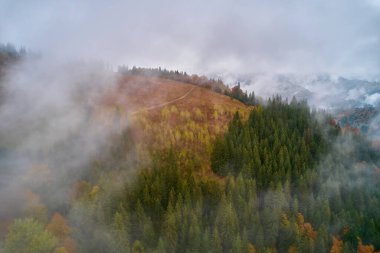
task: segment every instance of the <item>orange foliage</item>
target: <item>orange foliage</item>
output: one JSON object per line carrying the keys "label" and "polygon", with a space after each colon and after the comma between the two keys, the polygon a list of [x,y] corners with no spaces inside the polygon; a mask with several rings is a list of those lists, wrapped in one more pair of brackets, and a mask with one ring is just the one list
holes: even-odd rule
{"label": "orange foliage", "polygon": [[62,215],[57,212],[55,213],[54,213],[49,224],[47,225],[46,229],[53,234],[53,235],[62,240],[64,238],[70,233],[70,228],[67,224],[66,220],[65,219]]}
{"label": "orange foliage", "polygon": [[304,227],[306,231],[306,232],[311,239],[315,240],[317,237],[317,232],[314,230],[313,229],[311,224],[310,223],[306,223],[305,222]]}
{"label": "orange foliage", "polygon": [[48,219],[47,214],[47,207],[42,203],[41,202],[40,196],[29,190],[24,191],[25,203],[22,211],[24,216],[33,218],[37,220],[42,223],[46,223]]}
{"label": "orange foliage", "polygon": [[25,191],[26,205],[28,206],[32,206],[39,205],[40,203],[40,199],[39,195],[36,194],[29,189]]}
{"label": "orange foliage", "polygon": [[333,242],[332,249],[331,247],[330,253],[341,253],[343,248],[343,241],[342,241],[335,237],[333,237]]}
{"label": "orange foliage", "polygon": [[304,216],[300,213],[298,213],[296,219],[296,220],[298,227],[299,231],[301,234],[306,233],[310,239],[315,240],[317,237],[317,232],[315,231],[310,223],[305,223]]}
{"label": "orange foliage", "polygon": [[353,128],[348,124],[346,124],[343,129],[342,128],[343,133],[352,133],[356,135],[359,135],[360,133],[360,129],[358,128]]}
{"label": "orange foliage", "polygon": [[297,250],[295,246],[290,246],[287,252],[288,253],[297,253]]}
{"label": "orange foliage", "polygon": [[75,253],[76,251],[76,244],[75,240],[70,237],[68,237],[63,241],[62,245],[67,251],[69,253]]}
{"label": "orange foliage", "polygon": [[4,219],[0,219],[0,238],[4,238],[5,236],[8,232],[8,227],[13,223],[13,219],[9,218],[2,218]]}
{"label": "orange foliage", "polygon": [[331,119],[333,120],[330,120],[329,124],[334,127],[337,125],[337,121],[335,119]]}
{"label": "orange foliage", "polygon": [[373,245],[364,245],[363,246],[362,241],[359,237],[358,249],[358,253],[378,253],[380,252],[378,251],[375,252],[375,249]]}

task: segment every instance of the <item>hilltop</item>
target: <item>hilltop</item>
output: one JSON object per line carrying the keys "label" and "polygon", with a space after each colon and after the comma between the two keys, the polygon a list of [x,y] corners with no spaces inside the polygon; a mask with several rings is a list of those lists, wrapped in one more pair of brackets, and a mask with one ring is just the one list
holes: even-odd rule
{"label": "hilltop", "polygon": [[[38,252],[188,252],[355,252],[371,252],[380,247],[379,234],[379,209],[367,207],[368,202],[374,207],[380,207],[378,169],[380,159],[378,154],[361,134],[343,129],[325,112],[310,109],[305,101],[285,100],[277,95],[259,104],[253,95],[242,91],[239,83],[231,88],[221,82],[180,72],[157,69],[134,69],[116,73],[100,68],[81,69],[81,64],[68,68],[61,66],[49,72],[34,65],[29,68],[40,73],[29,76],[20,71],[12,82],[3,79],[5,91],[12,91],[13,84],[26,89],[28,93],[6,98],[3,108],[13,108],[3,122],[12,123],[1,132],[2,161],[3,168],[1,176],[11,182],[21,182],[5,200],[4,208],[0,209],[0,240],[7,252],[19,252],[32,246],[22,238],[39,239],[47,250]],[[19,121],[13,122],[16,114],[24,119],[24,134],[20,134]],[[23,166],[15,170],[15,161],[21,161]],[[44,103],[35,100],[37,95]]]}
{"label": "hilltop", "polygon": [[149,152],[171,148],[178,148],[182,153],[183,162],[193,160],[196,171],[209,174],[209,159],[212,142],[216,136],[225,132],[235,112],[239,111],[244,119],[253,107],[245,104],[231,97],[218,93],[206,88],[191,84],[157,77],[133,76],[128,76],[121,77],[116,90],[111,90],[105,97],[100,112],[106,122],[117,122],[121,125],[128,125],[132,132],[134,140],[138,147],[140,157],[147,157]]}

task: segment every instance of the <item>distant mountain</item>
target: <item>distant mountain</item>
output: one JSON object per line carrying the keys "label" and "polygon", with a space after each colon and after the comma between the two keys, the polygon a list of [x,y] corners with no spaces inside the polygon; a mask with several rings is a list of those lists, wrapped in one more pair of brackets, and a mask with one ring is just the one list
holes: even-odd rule
{"label": "distant mountain", "polygon": [[243,90],[254,91],[257,96],[267,98],[277,94],[290,100],[294,97],[298,100],[307,100],[309,104],[313,107],[326,109],[333,114],[338,124],[342,127],[347,127],[366,134],[375,140],[380,140],[380,80],[370,80],[347,78],[330,74],[301,75],[293,74],[269,74],[259,73],[248,75],[222,75],[222,79],[229,84],[240,83]]}
{"label": "distant mountain", "polygon": [[372,81],[357,79],[353,79],[327,74],[304,75],[290,74],[268,74],[258,73],[260,74],[242,75],[238,76],[224,75],[223,78],[227,83],[241,82],[243,90],[253,91],[258,95],[264,97],[269,97],[275,94],[278,94],[289,99],[295,98],[308,100],[309,104],[312,106],[328,109],[339,109],[358,108],[370,106],[380,106],[380,82],[377,80]]}
{"label": "distant mountain", "polygon": [[356,128],[360,130],[361,132],[366,133],[374,134],[374,132],[371,126],[373,122],[374,119],[378,117],[380,111],[379,107],[366,106],[366,107],[348,109],[344,110],[340,110],[336,115],[336,118],[338,122],[341,127],[349,126],[352,128]]}

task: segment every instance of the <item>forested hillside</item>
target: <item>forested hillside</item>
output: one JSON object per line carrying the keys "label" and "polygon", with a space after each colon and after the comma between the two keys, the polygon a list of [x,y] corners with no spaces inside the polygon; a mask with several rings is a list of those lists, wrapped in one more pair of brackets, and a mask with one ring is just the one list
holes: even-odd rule
{"label": "forested hillside", "polygon": [[231,88],[227,85],[220,79],[216,80],[205,76],[199,76],[195,74],[190,75],[185,72],[181,72],[177,70],[171,71],[166,69],[158,68],[139,68],[134,65],[131,69],[126,66],[119,66],[118,71],[121,74],[127,76],[158,77],[181,82],[188,83],[208,89],[212,90],[219,93],[229,96],[238,100],[248,105],[253,105],[257,104],[256,98],[254,92],[248,94],[246,90],[245,93],[241,88],[239,82]]}
{"label": "forested hillside", "polygon": [[211,165],[216,174],[224,176],[222,183],[211,178],[195,179],[192,168],[183,164],[179,167],[179,153],[171,149],[164,151],[157,157],[153,157],[153,166],[140,172],[137,180],[128,185],[120,194],[113,204],[115,212],[107,213],[117,228],[115,238],[123,238],[119,247],[126,244],[135,251],[160,252],[372,252],[379,247],[379,210],[366,208],[366,203],[376,206],[380,205],[378,192],[379,180],[379,173],[375,166],[378,161],[378,157],[360,136],[342,134],[339,128],[329,124],[328,116],[322,123],[316,120],[316,112],[311,113],[306,104],[295,102],[289,105],[277,97],[268,102],[268,106],[252,110],[248,119],[243,122],[237,112],[234,117],[225,136],[215,141],[211,158]]}
{"label": "forested hillside", "polygon": [[380,253],[380,0],[302,0],[195,1],[69,0],[39,1],[0,0],[0,253]]}
{"label": "forested hillside", "polygon": [[[278,97],[270,98],[264,105],[248,106],[230,97],[216,93],[206,88],[157,77],[122,75],[115,89],[106,92],[94,107],[86,108],[83,113],[90,122],[113,130],[104,145],[92,155],[90,161],[61,173],[54,172],[50,164],[60,164],[48,158],[76,143],[79,133],[71,132],[69,139],[55,146],[53,150],[42,151],[36,156],[47,163],[31,165],[21,192],[13,193],[15,205],[1,208],[0,229],[3,252],[186,252],[374,252],[380,248],[380,185],[379,156],[364,137],[352,131],[342,131],[325,112],[311,110],[305,102],[285,101]],[[11,147],[4,142],[1,146],[9,153],[17,144]]]}

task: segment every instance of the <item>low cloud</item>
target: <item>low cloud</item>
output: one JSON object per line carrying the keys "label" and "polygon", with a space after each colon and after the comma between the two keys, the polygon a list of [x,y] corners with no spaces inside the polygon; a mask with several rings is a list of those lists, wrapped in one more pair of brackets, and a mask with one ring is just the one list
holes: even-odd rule
{"label": "low cloud", "polygon": [[380,33],[378,27],[380,16],[379,4],[377,0],[340,0],[336,1],[316,0],[305,2],[295,0],[283,1],[276,0],[262,1],[240,1],[234,2],[226,0],[218,1],[172,1],[166,0],[158,2],[144,1],[135,2],[129,1],[38,1],[18,2],[4,0],[0,5],[0,39],[65,58],[69,57],[101,59],[114,65],[123,64],[155,67],[159,66],[199,73],[255,73],[259,72],[280,73],[316,73],[325,72],[343,75],[378,76],[380,67]]}
{"label": "low cloud", "polygon": [[107,143],[110,135],[117,132],[119,128],[106,125],[96,119],[95,111],[106,91],[113,88],[116,83],[115,74],[105,69],[102,64],[91,62],[62,62],[52,61],[47,57],[37,58],[32,57],[20,62],[9,69],[3,80],[3,91],[6,95],[0,107],[0,167],[2,175],[0,182],[0,201],[7,207],[6,200],[17,202],[15,195],[20,193],[31,187],[39,187],[43,184],[55,184],[54,191],[49,192],[50,198],[57,205],[68,201],[71,184],[81,177],[85,171],[89,162],[95,158]]}

